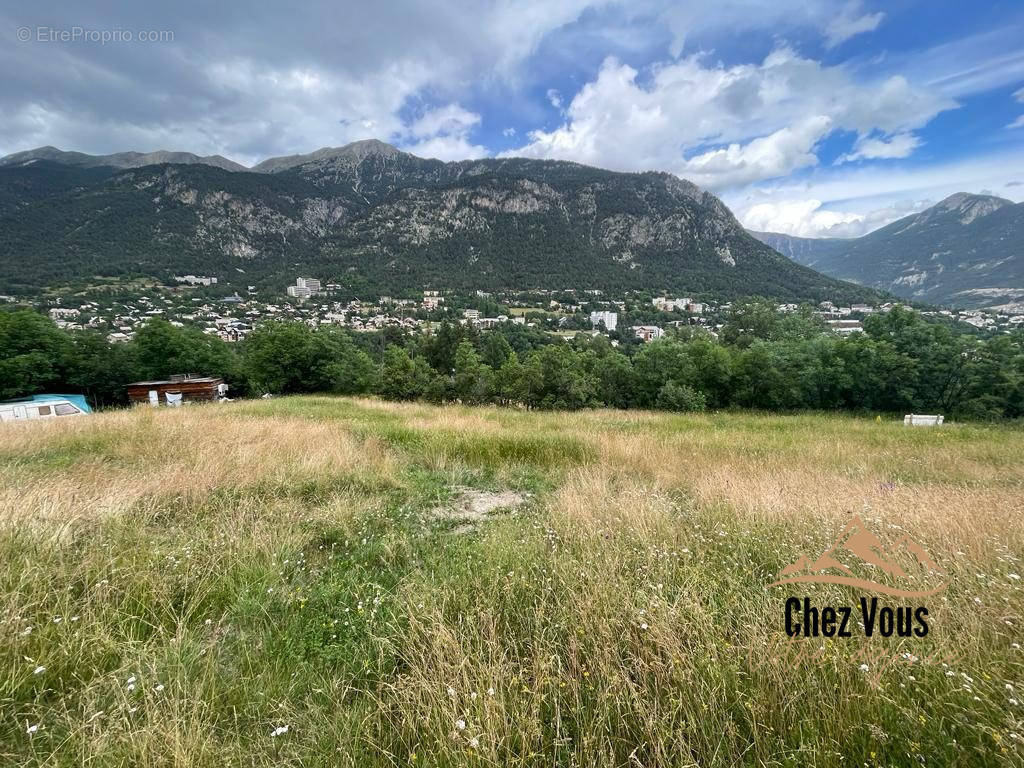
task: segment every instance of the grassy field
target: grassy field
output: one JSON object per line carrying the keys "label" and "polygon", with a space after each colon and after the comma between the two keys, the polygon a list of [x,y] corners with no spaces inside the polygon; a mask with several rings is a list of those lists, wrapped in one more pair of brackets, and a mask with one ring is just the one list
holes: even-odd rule
{"label": "grassy field", "polygon": [[[761,766],[1024,765],[1024,588],[1024,433],[1019,428],[949,425],[937,431],[838,416],[674,415],[607,411],[555,414],[308,397],[161,410],[121,411],[54,423],[3,425],[0,448],[0,765],[194,766]],[[823,550],[855,514],[888,542],[909,531],[951,577],[947,591],[928,600],[931,630],[926,638],[816,640],[803,656],[782,644],[784,588],[765,588],[787,562]],[[805,591],[822,604],[857,600],[848,587],[818,586]]]}

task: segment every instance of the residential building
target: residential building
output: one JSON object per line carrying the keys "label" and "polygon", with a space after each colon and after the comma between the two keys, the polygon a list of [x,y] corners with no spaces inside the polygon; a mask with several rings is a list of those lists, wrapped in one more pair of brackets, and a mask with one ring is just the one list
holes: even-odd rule
{"label": "residential building", "polygon": [[859,332],[863,331],[863,326],[859,320],[843,319],[835,319],[825,321],[833,331],[842,335],[847,335],[855,332]]}
{"label": "residential building", "polygon": [[631,328],[637,338],[639,338],[645,342],[649,342],[661,338],[664,332],[662,328],[655,326],[634,326]]}
{"label": "residential building", "polygon": [[604,311],[592,311],[590,314],[590,321],[593,327],[598,327],[602,322],[608,332],[614,332],[617,328],[618,315],[616,312]]}
{"label": "residential building", "polygon": [[218,278],[214,277],[199,276],[189,274],[189,275],[179,276],[175,276],[174,281],[191,285],[200,285],[207,286],[216,285],[218,282]]}

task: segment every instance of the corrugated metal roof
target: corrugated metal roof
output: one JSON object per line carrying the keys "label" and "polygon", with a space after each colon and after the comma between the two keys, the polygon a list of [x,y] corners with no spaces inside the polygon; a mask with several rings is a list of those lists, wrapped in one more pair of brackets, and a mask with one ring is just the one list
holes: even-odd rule
{"label": "corrugated metal roof", "polygon": [[153,386],[179,384],[200,383],[210,383],[223,381],[221,377],[193,377],[190,378],[133,382],[124,386]]}

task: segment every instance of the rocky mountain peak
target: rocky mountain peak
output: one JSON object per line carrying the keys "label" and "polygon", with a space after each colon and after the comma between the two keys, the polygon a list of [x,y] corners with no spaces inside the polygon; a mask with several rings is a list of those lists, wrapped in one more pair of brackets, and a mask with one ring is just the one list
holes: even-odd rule
{"label": "rocky mountain peak", "polygon": [[949,196],[921,215],[926,219],[932,216],[947,212],[957,214],[961,224],[966,225],[1007,205],[1013,205],[1012,201],[989,195],[981,195],[961,192]]}
{"label": "rocky mountain peak", "polygon": [[391,145],[376,139],[367,139],[350,143],[340,147],[324,147],[309,153],[269,158],[252,167],[252,171],[273,173],[311,164],[324,165],[340,160],[346,162],[357,163],[371,156],[390,158],[408,155]]}

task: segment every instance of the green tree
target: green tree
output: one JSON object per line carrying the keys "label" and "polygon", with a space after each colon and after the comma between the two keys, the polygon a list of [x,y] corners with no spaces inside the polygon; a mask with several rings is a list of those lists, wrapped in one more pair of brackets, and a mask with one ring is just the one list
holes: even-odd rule
{"label": "green tree", "polygon": [[336,394],[362,394],[372,391],[376,384],[378,370],[368,354],[354,344],[349,333],[342,329],[326,325],[313,332],[310,344],[311,368],[308,381],[308,391],[330,392]]}
{"label": "green tree", "polygon": [[492,377],[490,367],[482,363],[472,343],[464,339],[457,347],[454,359],[453,392],[464,403],[481,403],[486,401],[490,393]]}
{"label": "green tree", "polygon": [[193,373],[205,375],[221,376],[230,381],[238,381],[240,372],[236,355],[229,346],[218,337],[204,333],[196,328],[178,327],[163,319],[157,318],[149,321],[138,331],[132,343],[137,367],[137,376],[146,379],[163,379],[175,374]]}
{"label": "green tree", "polygon": [[69,336],[56,327],[48,318],[31,310],[0,311],[0,399],[24,396],[63,389],[72,360],[73,346]]}
{"label": "green tree", "polygon": [[505,336],[500,330],[493,330],[482,335],[480,346],[480,353],[481,361],[493,370],[498,370],[504,363],[513,350]]}
{"label": "green tree", "polygon": [[257,327],[245,341],[245,355],[246,369],[253,391],[257,393],[266,392],[277,394],[308,392],[315,358],[312,330],[302,322],[274,321],[264,323]]}
{"label": "green tree", "polygon": [[526,403],[532,407],[573,410],[596,405],[596,381],[585,369],[579,354],[564,344],[549,346],[531,353],[524,367],[524,386]]}
{"label": "green tree", "polygon": [[428,392],[436,393],[438,375],[423,357],[412,358],[404,347],[390,346],[385,350],[383,367],[381,371],[379,392],[383,397],[393,400],[412,400],[423,396]]}
{"label": "green tree", "polygon": [[660,409],[680,412],[701,411],[706,410],[706,400],[703,394],[684,384],[678,384],[673,381],[667,381],[659,391],[656,400],[656,406]]}
{"label": "green tree", "polygon": [[693,387],[696,377],[696,370],[687,351],[687,345],[672,339],[662,339],[644,345],[637,353],[633,360],[638,404],[642,407],[655,407],[659,392],[666,383],[671,381],[678,385]]}

